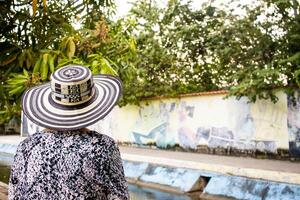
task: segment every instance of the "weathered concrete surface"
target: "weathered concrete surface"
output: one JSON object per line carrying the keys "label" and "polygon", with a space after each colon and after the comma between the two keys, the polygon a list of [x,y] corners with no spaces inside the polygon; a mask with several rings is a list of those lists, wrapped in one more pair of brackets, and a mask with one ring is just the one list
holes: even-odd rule
{"label": "weathered concrete surface", "polygon": [[126,177],[131,179],[136,180],[145,172],[149,165],[148,163],[143,163],[131,162],[123,161],[123,166],[125,171]]}
{"label": "weathered concrete surface", "polygon": [[[146,148],[137,148],[120,146],[121,155],[123,159],[128,161],[150,163],[161,165],[165,165],[174,167],[196,169],[196,170],[207,171],[216,173],[227,174],[252,178],[254,178],[289,183],[296,184],[300,184],[300,163],[295,163],[288,161],[265,160],[261,160],[249,158],[210,155],[194,153],[181,152],[158,150]],[[10,153],[14,154],[17,144],[24,139],[24,137],[8,136],[0,136],[0,152]],[[134,169],[131,174],[135,174]]]}
{"label": "weathered concrete surface", "polygon": [[0,142],[0,150],[1,150],[0,152],[10,154],[15,154],[17,145],[11,144],[1,144]]}
{"label": "weathered concrete surface", "polygon": [[0,138],[0,153],[13,154],[15,154],[17,147],[18,144],[26,138],[27,137],[21,137],[18,135],[10,135],[5,136],[1,135]]}
{"label": "weathered concrete surface", "polygon": [[146,182],[156,183],[162,185],[168,185],[177,188],[181,191],[187,192],[194,191],[198,190],[200,188],[197,188],[197,183],[201,175],[201,172],[194,170],[187,169],[183,168],[173,168],[160,166],[150,165],[147,170],[140,178],[141,181]]}
{"label": "weathered concrete surface", "polygon": [[233,197],[237,199],[252,200],[262,200],[260,199],[269,200],[300,200],[300,185],[286,184],[266,181],[250,179],[245,178],[241,177],[225,176],[216,176],[211,178],[209,182],[204,191],[204,194],[217,195],[225,196],[229,197]]}
{"label": "weathered concrete surface", "polygon": [[159,150],[127,147],[121,147],[120,148],[122,158],[125,160],[138,162],[149,163],[160,165],[165,165],[174,167],[195,169],[197,170],[213,172],[228,175],[240,176],[245,177],[259,179],[296,184],[300,184],[300,163],[295,163],[288,161],[265,160],[261,160],[250,158],[245,158],[222,156],[200,154],[192,153]]}
{"label": "weathered concrete surface", "polygon": [[172,167],[153,165],[155,164],[133,162],[124,160],[123,163],[126,178],[129,178],[132,183],[139,184],[146,183],[153,188],[153,184],[157,184],[163,186],[165,186],[165,190],[171,191],[176,192],[183,193],[199,191],[202,191],[205,185],[202,185],[200,177],[211,177],[216,176],[216,174],[202,171],[184,168]]}
{"label": "weathered concrete surface", "polygon": [[10,144],[17,145],[22,141],[27,138],[25,137],[21,137],[18,135],[1,135],[0,138],[0,143],[3,144]]}
{"label": "weathered concrete surface", "polygon": [[0,166],[10,166],[13,161],[13,155],[15,154],[6,153],[2,153],[0,150]]}
{"label": "weathered concrete surface", "polygon": [[[209,173],[198,170],[193,170],[185,168],[178,168],[167,166],[157,165],[146,163],[135,163],[128,161],[124,161],[125,174],[127,178],[127,172],[132,170],[126,168],[130,166],[128,163],[133,164],[135,169],[138,169],[138,174],[140,174],[136,179],[135,184],[179,193],[186,193],[198,191],[199,192],[204,191],[200,196],[204,199],[218,199],[222,197],[238,199],[261,200],[261,199],[270,200],[277,199],[296,200],[300,199],[300,185],[283,183],[271,181],[267,181],[236,176],[225,175],[221,174]],[[199,181],[202,176],[208,181],[202,187]]]}
{"label": "weathered concrete surface", "polygon": [[[156,165],[147,163],[141,163],[126,161],[124,161],[125,174],[127,178],[127,172],[132,170],[126,168],[130,166],[129,163],[134,164],[134,168],[138,170],[139,177],[136,177],[135,184],[147,187],[165,190],[181,194],[183,193],[198,192],[198,195],[205,199],[218,199],[222,196],[228,198],[250,200],[296,200],[300,199],[300,185],[283,183],[271,181],[267,181],[236,176],[225,175],[221,174],[209,173],[198,170],[194,170],[185,168],[178,168],[167,166]],[[207,182],[204,184],[200,184],[201,177],[206,178]],[[200,192],[204,191],[200,196]]]}
{"label": "weathered concrete surface", "polygon": [[8,186],[4,183],[0,182],[0,200],[6,200],[7,199],[8,191]]}

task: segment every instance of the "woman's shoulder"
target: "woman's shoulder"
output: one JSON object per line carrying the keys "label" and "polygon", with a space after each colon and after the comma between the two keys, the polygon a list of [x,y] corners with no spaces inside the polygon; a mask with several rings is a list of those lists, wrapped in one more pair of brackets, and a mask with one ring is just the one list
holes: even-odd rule
{"label": "woman's shoulder", "polygon": [[74,138],[95,138],[112,142],[114,142],[114,139],[111,137],[107,135],[96,131],[90,130],[70,130],[66,131],[56,130],[52,130],[44,129],[46,130],[36,132],[33,134],[29,136],[29,140],[31,139],[36,140],[34,139],[39,139],[45,137],[50,137],[69,138],[67,139]]}
{"label": "woman's shoulder", "polygon": [[116,142],[112,137],[102,133],[100,133],[96,131],[90,131],[89,133],[93,138],[93,139],[92,143],[98,141],[99,143],[103,143],[107,145],[107,146],[111,145],[115,146],[113,145],[116,145]]}
{"label": "woman's shoulder", "polygon": [[30,147],[34,144],[35,144],[40,141],[41,137],[38,133],[37,131],[37,133],[30,135],[20,142],[17,147],[17,152],[22,152],[26,151],[26,149],[32,148]]}
{"label": "woman's shoulder", "polygon": [[71,132],[70,136],[71,135],[78,135],[80,137],[84,138],[88,138],[94,142],[96,141],[103,142],[110,144],[114,144],[115,142],[115,140],[111,137],[108,135],[106,135],[106,134],[91,130],[87,130],[89,131],[80,132],[82,131],[77,132],[79,131]]}
{"label": "woman's shoulder", "polygon": [[91,130],[83,132],[79,131],[47,131],[37,132],[24,139],[18,146],[18,149],[22,150],[30,148],[31,146],[36,145],[42,143],[54,142],[55,143],[59,141],[60,142],[64,143],[64,142],[76,144],[77,146],[84,145],[91,145],[95,147],[95,148],[100,147],[108,147],[112,148],[117,147],[117,145],[114,139],[106,134],[100,133],[96,131],[89,131]]}

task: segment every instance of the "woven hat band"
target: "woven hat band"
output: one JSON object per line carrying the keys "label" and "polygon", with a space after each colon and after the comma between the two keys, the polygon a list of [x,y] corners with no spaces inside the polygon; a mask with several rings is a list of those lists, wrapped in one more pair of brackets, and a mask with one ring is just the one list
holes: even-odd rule
{"label": "woven hat band", "polygon": [[92,75],[90,69],[79,66],[74,65],[70,65],[59,69],[52,74],[51,79],[51,99],[58,104],[68,106],[80,105],[86,102],[92,98],[94,85]]}
{"label": "woven hat band", "polygon": [[86,91],[81,93],[79,92],[80,93],[75,93],[63,94],[56,92],[52,91],[52,95],[56,97],[58,97],[62,99],[67,99],[75,97],[73,96],[78,96],[82,97],[86,96],[90,96],[92,92],[92,88],[90,88],[90,89]]}
{"label": "woven hat band", "polygon": [[91,90],[84,92],[86,93],[76,94],[62,94],[56,93],[52,91],[51,94],[51,96],[54,102],[61,105],[70,106],[79,105],[84,103],[88,101],[93,97],[94,93],[95,93],[94,88],[91,88]]}
{"label": "woven hat band", "polygon": [[80,83],[82,84],[72,85],[68,84],[60,83],[55,82],[55,80],[52,80],[51,85],[51,90],[56,93],[61,94],[77,94],[84,93],[91,90],[94,85],[92,81],[92,79],[89,79],[85,82]]}

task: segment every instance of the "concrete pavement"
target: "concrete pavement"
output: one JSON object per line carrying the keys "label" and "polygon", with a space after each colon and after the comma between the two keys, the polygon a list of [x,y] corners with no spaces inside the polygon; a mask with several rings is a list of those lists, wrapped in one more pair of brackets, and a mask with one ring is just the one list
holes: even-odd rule
{"label": "concrete pavement", "polygon": [[[144,148],[136,147],[120,146],[121,157],[125,160],[137,162],[143,162],[174,167],[194,169],[229,175],[239,176],[258,179],[268,180],[287,183],[298,184],[300,185],[300,162],[296,162],[277,160],[258,159],[242,157],[221,156],[217,155],[211,155],[187,152],[170,151],[158,149]],[[12,136],[0,136],[0,147],[2,144],[2,151],[8,151],[5,153],[10,153],[15,150],[10,146],[16,146],[26,137],[21,137],[17,135]]]}
{"label": "concrete pavement", "polygon": [[26,137],[22,137],[18,135],[0,135],[0,143],[3,144],[12,144],[17,145],[22,141],[25,139],[26,139]]}
{"label": "concrete pavement", "polygon": [[280,182],[296,184],[300,184],[300,163],[298,162],[271,160],[262,160],[251,158],[210,155],[186,152],[180,152],[143,148],[120,146],[121,155],[124,160],[139,162],[143,162],[174,167],[187,168],[218,173],[222,174],[246,177],[251,178],[275,181]]}
{"label": "concrete pavement", "polygon": [[[120,147],[121,155],[124,161],[125,173],[126,177],[133,179],[137,184],[141,183],[150,187],[158,187],[166,185],[179,191],[188,192],[195,190],[202,192],[199,199],[218,199],[222,197],[238,199],[257,200],[265,199],[266,200],[275,200],[283,199],[296,200],[300,199],[300,163],[295,163],[288,161],[266,160],[260,160],[251,158],[210,155],[195,153],[179,152],[151,149],[128,147]],[[163,189],[167,187],[160,187]]]}
{"label": "concrete pavement", "polygon": [[4,183],[0,182],[0,200],[6,200],[7,199],[8,191],[8,185],[7,185]]}

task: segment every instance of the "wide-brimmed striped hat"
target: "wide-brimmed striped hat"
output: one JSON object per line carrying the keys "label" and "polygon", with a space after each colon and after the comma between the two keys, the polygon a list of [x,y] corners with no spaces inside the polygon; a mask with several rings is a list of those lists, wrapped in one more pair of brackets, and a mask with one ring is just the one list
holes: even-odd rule
{"label": "wide-brimmed striped hat", "polygon": [[110,112],[117,102],[122,92],[122,82],[117,78],[110,75],[92,75],[91,71],[86,67],[78,65],[70,65],[57,69],[51,76],[51,82],[31,88],[24,93],[22,100],[23,113],[33,122],[40,126],[56,130],[74,130],[86,127],[102,119]]}

